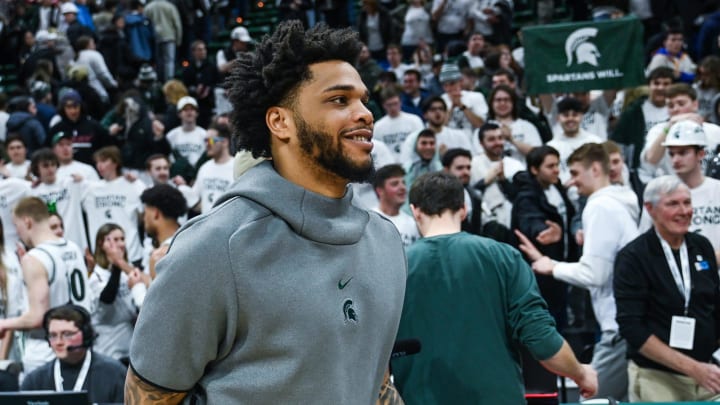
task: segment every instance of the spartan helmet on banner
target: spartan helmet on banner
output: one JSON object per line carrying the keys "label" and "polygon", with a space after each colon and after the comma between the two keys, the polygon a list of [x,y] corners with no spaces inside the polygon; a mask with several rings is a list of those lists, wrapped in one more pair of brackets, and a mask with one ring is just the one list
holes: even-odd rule
{"label": "spartan helmet on banner", "polygon": [[566,40],[565,45],[565,50],[567,58],[567,66],[571,65],[573,61],[573,53],[575,54],[576,64],[587,63],[594,66],[598,66],[598,58],[602,56],[596,46],[587,40],[597,35],[598,29],[591,27],[579,29],[570,34]]}

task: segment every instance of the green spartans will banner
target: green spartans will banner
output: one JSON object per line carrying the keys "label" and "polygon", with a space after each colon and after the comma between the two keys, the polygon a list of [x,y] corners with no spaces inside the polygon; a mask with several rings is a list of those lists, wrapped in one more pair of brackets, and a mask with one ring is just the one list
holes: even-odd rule
{"label": "green spartans will banner", "polygon": [[634,18],[624,18],[611,21],[558,24],[524,28],[522,31],[525,54],[525,78],[528,94],[583,91],[598,89],[617,89],[640,85],[645,83],[642,47],[643,30],[640,22]]}

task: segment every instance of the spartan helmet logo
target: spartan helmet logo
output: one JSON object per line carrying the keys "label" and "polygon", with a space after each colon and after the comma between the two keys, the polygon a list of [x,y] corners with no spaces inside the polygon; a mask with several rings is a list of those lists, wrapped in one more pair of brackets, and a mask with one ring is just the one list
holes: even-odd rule
{"label": "spartan helmet logo", "polygon": [[570,66],[573,62],[573,54],[575,54],[576,64],[587,63],[594,66],[598,66],[598,58],[602,56],[596,46],[587,40],[597,35],[598,29],[596,28],[589,27],[579,29],[570,34],[566,40],[565,45],[565,50],[567,58],[567,66]]}

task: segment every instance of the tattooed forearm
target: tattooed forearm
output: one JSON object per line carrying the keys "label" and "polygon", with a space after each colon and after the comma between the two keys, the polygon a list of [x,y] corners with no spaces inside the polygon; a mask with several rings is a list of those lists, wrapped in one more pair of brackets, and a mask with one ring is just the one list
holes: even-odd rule
{"label": "tattooed forearm", "polygon": [[131,368],[128,371],[125,384],[125,404],[133,405],[138,404],[146,404],[169,405],[180,404],[187,394],[186,392],[165,391],[149,384],[140,379]]}

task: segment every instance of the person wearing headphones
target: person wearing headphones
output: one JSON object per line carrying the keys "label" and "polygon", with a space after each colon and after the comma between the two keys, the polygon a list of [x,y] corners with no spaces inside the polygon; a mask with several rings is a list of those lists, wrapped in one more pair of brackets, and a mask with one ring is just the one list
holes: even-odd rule
{"label": "person wearing headphones", "polygon": [[21,390],[26,391],[50,390],[59,392],[64,391],[87,391],[91,403],[124,403],[124,382],[127,369],[118,361],[93,351],[92,346],[95,337],[89,312],[79,305],[67,304],[49,309],[43,317],[43,327],[46,333],[47,340],[56,357],[27,375],[21,385]]}

